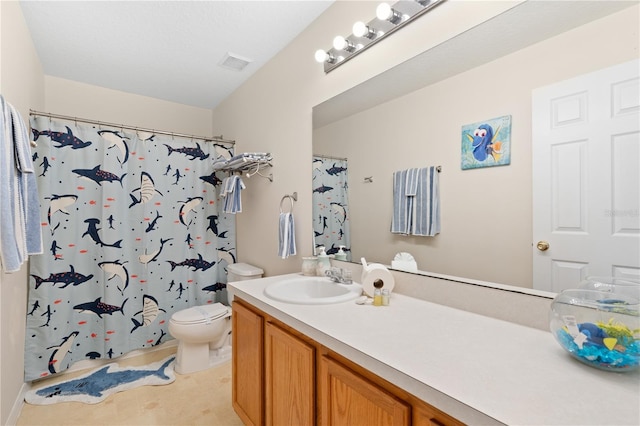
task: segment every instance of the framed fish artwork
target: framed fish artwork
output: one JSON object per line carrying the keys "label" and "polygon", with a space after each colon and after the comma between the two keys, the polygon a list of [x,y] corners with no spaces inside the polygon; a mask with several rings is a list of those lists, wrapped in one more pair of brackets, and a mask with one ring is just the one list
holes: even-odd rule
{"label": "framed fish artwork", "polygon": [[487,167],[509,165],[511,156],[510,148],[511,144],[511,115],[504,116],[462,126],[461,137],[461,167],[463,170]]}

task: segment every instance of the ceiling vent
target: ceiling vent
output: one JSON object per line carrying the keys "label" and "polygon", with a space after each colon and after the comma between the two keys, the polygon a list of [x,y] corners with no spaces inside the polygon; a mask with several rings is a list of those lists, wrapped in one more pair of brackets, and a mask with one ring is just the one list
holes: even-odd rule
{"label": "ceiling vent", "polygon": [[227,52],[219,64],[220,66],[237,71],[242,71],[248,64],[252,62],[251,60],[229,52]]}

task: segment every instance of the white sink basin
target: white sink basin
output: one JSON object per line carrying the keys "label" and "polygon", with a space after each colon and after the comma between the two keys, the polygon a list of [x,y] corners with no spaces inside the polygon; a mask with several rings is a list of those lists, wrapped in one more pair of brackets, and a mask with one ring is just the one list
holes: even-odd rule
{"label": "white sink basin", "polygon": [[318,277],[309,277],[301,276],[276,282],[267,286],[264,291],[266,296],[270,298],[278,301],[296,304],[331,304],[354,300],[362,295],[362,288],[360,284],[339,284],[332,281],[328,278]]}

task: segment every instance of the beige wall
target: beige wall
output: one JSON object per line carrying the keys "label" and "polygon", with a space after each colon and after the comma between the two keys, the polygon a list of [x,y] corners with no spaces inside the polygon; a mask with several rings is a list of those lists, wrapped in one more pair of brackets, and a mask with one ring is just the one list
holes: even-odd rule
{"label": "beige wall", "polygon": [[[352,246],[358,249],[352,254],[388,264],[398,252],[406,251],[413,254],[422,270],[492,282],[528,287],[532,287],[532,245],[531,93],[533,89],[575,76],[638,58],[638,8],[617,13],[397,99],[326,126],[314,132],[314,153],[349,158],[349,186]],[[443,171],[440,176],[442,233],[435,238],[397,236],[390,233],[392,197],[392,175],[395,170],[441,164]],[[462,171],[460,167],[461,126],[505,115],[512,115],[512,160],[509,166]],[[373,184],[363,184],[364,176],[374,176]]]}
{"label": "beige wall", "polygon": [[[18,1],[0,1],[0,54],[1,60],[0,83],[0,91],[7,101],[16,107],[24,118],[28,119],[29,108],[43,107],[44,99],[44,75],[29,34]],[[25,265],[19,272],[10,274],[0,273],[0,423],[5,424],[10,420],[16,399],[19,394],[24,381],[23,368],[27,287],[27,268]]]}
{"label": "beige wall", "polygon": [[193,107],[143,96],[127,93],[45,75],[45,112],[84,118],[113,123],[119,123],[144,128],[167,131],[199,136],[212,136],[211,110]]}
{"label": "beige wall", "polygon": [[[322,66],[314,61],[313,54],[319,48],[329,49],[334,35],[350,33],[353,22],[374,16],[377,2],[349,1],[337,1],[295,40],[253,76],[214,111],[214,128],[237,139],[239,151],[270,151],[274,157],[274,183],[255,177],[246,181],[247,188],[243,193],[243,211],[237,218],[238,253],[240,261],[254,264],[263,268],[269,276],[299,270],[302,256],[310,254],[312,249],[311,202],[312,107],[485,20],[514,6],[517,2],[446,2],[345,65],[325,75]],[[282,196],[298,191],[299,198],[294,210],[298,256],[283,260],[277,257],[279,204]]]}
{"label": "beige wall", "polygon": [[[0,43],[0,93],[11,103],[19,109],[24,119],[28,120],[30,109],[78,117],[200,136],[210,136],[215,133],[212,129],[211,110],[193,107],[112,90],[44,75],[29,34],[18,2],[1,0],[0,5],[1,20]],[[23,267],[17,274],[0,274],[0,425],[15,422],[21,402],[19,398],[24,379],[24,347],[28,278],[27,268]]]}

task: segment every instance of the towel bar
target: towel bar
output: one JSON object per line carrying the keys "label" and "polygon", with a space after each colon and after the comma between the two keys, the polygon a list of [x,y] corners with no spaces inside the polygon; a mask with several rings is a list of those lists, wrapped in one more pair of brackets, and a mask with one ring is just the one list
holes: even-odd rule
{"label": "towel bar", "polygon": [[293,213],[294,201],[297,201],[297,192],[292,193],[294,194],[288,195],[290,194],[285,194],[282,198],[280,204],[280,213],[284,213],[283,208],[283,204],[286,199],[289,199],[290,203],[290,208],[289,213]]}

